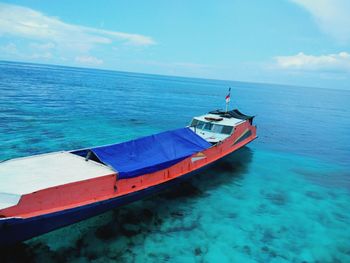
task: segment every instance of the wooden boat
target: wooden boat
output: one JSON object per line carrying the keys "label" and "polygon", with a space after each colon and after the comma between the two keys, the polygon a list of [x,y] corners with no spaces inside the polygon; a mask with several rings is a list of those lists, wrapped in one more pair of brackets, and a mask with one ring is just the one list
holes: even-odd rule
{"label": "wooden boat", "polygon": [[70,151],[64,151],[8,160],[0,163],[0,246],[10,245],[77,222],[139,199],[150,194],[160,191],[196,173],[203,168],[249,143],[256,138],[256,128],[253,124],[253,116],[247,116],[237,110],[227,111],[216,110],[202,116],[194,117],[190,125],[184,128],[164,132],[121,143]]}

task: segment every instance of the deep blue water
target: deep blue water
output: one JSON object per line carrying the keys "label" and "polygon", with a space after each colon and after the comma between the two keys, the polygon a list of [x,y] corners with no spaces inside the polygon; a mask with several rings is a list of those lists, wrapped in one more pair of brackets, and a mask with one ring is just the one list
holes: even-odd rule
{"label": "deep blue water", "polygon": [[29,241],[5,255],[8,260],[29,260],[48,262],[75,261],[164,262],[350,262],[350,91],[313,88],[174,77],[6,62],[0,62],[0,160],[58,150],[66,150],[124,141],[133,138],[187,125],[193,116],[215,109],[225,107],[224,100],[228,87],[232,87],[231,100],[243,113],[256,115],[259,138],[248,146],[227,157],[208,170],[176,188],[161,194]]}

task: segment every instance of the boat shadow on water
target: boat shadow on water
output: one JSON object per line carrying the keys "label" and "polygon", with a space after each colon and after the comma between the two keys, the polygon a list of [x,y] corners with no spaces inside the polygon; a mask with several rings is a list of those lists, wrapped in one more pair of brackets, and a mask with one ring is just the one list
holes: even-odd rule
{"label": "boat shadow on water", "polygon": [[[248,171],[254,154],[253,150],[247,147],[243,147],[235,152],[221,159],[192,177],[180,181],[170,189],[123,207],[119,208],[107,213],[111,214],[103,222],[96,220],[92,227],[87,227],[81,232],[77,226],[86,223],[83,221],[67,227],[64,229],[54,231],[45,235],[45,238],[39,237],[28,242],[18,244],[12,247],[4,249],[0,249],[0,262],[36,262],[40,261],[49,262],[64,262],[71,259],[82,257],[92,260],[104,255],[91,248],[97,243],[103,243],[104,246],[116,241],[119,238],[124,240],[122,247],[118,248],[114,256],[109,258],[113,260],[119,260],[124,255],[126,250],[130,250],[134,245],[132,239],[138,235],[142,235],[146,236],[152,233],[163,233],[162,226],[166,221],[171,222],[191,215],[183,208],[188,203],[195,202],[200,198],[210,195],[210,191],[224,185],[235,185],[239,187],[241,182]],[[56,240],[55,234],[60,231],[66,231],[71,234],[71,231],[80,231],[73,243],[53,251],[46,242],[45,239]],[[171,233],[179,231],[191,231],[197,227],[195,219],[192,224],[184,226],[183,225],[167,228],[166,233]],[[194,256],[199,251],[198,249],[194,249]]]}

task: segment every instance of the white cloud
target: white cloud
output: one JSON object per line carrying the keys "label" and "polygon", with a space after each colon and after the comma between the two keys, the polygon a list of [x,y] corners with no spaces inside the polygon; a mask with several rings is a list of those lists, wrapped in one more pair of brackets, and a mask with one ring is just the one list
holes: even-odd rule
{"label": "white cloud", "polygon": [[[2,58],[9,59],[15,57],[18,59],[23,59],[33,61],[31,60],[36,60],[41,59],[48,60],[52,58],[53,57],[52,53],[48,51],[49,47],[50,46],[40,46],[41,48],[42,49],[38,48],[39,52],[35,52],[33,53],[29,51],[24,53],[19,50],[16,44],[12,43],[8,43],[8,44],[1,46],[0,47],[0,54]],[[37,46],[33,44],[35,47]]]}
{"label": "white cloud", "polygon": [[112,31],[105,30],[66,23],[55,17],[51,17],[47,16],[42,13],[26,7],[0,3],[0,35],[10,35],[45,42],[49,42],[60,48],[73,50],[81,52],[87,52],[96,45],[105,44],[111,44],[117,42],[121,42],[132,45],[146,46],[155,44],[155,41],[150,37],[143,35]]}
{"label": "white cloud", "polygon": [[350,42],[350,0],[289,0],[292,2],[302,7],[311,13],[319,27],[325,32],[342,43],[346,43]]}
{"label": "white cloud", "polygon": [[278,56],[274,58],[276,62],[278,67],[284,69],[298,70],[315,71],[343,72],[350,72],[350,54],[346,52],[341,52],[337,54],[331,54],[316,56],[311,55],[307,55],[301,52],[299,54],[291,56]]}
{"label": "white cloud", "polygon": [[52,42],[49,42],[45,43],[31,43],[30,46],[35,49],[40,50],[49,50],[55,48],[55,44],[52,43]]}
{"label": "white cloud", "polygon": [[6,54],[15,55],[13,54],[18,54],[17,46],[13,43],[8,43],[8,44],[1,46],[0,47],[0,51]]}
{"label": "white cloud", "polygon": [[103,64],[103,60],[95,57],[86,55],[87,56],[77,56],[75,59],[76,62],[80,64],[86,65],[95,66]]}
{"label": "white cloud", "polygon": [[51,53],[49,52],[42,52],[40,53],[36,53],[30,56],[29,59],[34,59],[34,60],[38,59],[42,59],[47,60],[52,58],[53,57]]}

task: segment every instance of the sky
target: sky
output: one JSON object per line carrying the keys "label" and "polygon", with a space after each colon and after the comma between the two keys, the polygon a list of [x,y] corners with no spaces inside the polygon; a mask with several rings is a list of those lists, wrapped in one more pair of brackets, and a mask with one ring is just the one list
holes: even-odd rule
{"label": "sky", "polygon": [[350,0],[345,0],[192,0],[151,0],[145,1],[127,0],[68,0],[53,1],[41,0],[0,1],[0,60],[63,65],[155,74],[293,85],[345,89],[350,90]]}

